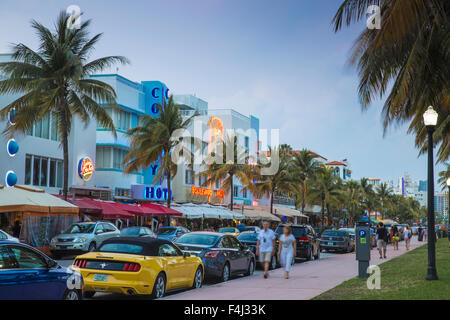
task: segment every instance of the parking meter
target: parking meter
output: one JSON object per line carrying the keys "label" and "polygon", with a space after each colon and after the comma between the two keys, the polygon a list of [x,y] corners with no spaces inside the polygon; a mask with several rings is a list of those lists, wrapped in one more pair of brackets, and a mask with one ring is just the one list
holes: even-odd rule
{"label": "parking meter", "polygon": [[370,225],[366,223],[362,223],[357,225],[355,230],[356,242],[356,260],[358,260],[358,276],[361,278],[367,278],[368,276],[367,270],[369,266],[370,258],[371,247],[370,238]]}

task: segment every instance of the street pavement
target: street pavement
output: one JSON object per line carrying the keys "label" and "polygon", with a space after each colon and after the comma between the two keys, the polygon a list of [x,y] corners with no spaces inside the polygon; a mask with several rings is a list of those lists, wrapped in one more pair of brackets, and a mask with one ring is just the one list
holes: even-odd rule
{"label": "street pavement", "polygon": [[[334,287],[347,280],[357,276],[358,268],[354,253],[341,254],[337,253],[321,253],[320,260],[304,261],[298,260],[291,270],[289,279],[284,279],[284,272],[282,268],[270,271],[268,279],[264,279],[262,270],[256,270],[252,276],[242,277],[237,277],[225,283],[205,283],[202,288],[194,290],[186,290],[168,294],[163,300],[291,300],[308,300]],[[388,245],[387,254],[387,259],[380,259],[376,247],[371,252],[371,265],[377,265],[400,255],[406,252],[404,241],[399,243],[399,251],[393,250],[393,245]],[[122,299],[127,300],[144,299],[149,297],[129,296],[105,293],[97,293],[91,300],[112,300]],[[411,250],[426,243],[417,241],[417,236],[411,240]],[[61,266],[71,266],[73,258],[66,260],[58,260]]]}

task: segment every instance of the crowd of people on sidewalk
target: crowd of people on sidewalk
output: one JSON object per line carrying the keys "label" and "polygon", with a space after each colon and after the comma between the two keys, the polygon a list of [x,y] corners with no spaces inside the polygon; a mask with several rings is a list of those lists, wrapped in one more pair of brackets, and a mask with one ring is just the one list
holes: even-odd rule
{"label": "crowd of people on sidewalk", "polygon": [[[377,243],[377,248],[379,252],[380,259],[386,259],[387,244],[390,242],[392,243],[394,250],[399,250],[400,231],[396,225],[392,227],[389,233],[384,223],[380,222],[377,227],[376,231]],[[410,245],[411,241],[413,235],[411,227],[407,226],[402,230],[405,243],[406,252],[410,249]],[[423,234],[424,231],[420,227],[418,231],[419,237]]]}

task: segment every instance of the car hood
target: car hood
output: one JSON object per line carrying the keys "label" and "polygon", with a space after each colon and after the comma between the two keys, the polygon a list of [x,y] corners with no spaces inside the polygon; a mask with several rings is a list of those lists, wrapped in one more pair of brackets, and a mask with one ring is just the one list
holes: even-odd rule
{"label": "car hood", "polygon": [[60,234],[56,236],[55,237],[55,238],[62,239],[68,239],[82,237],[88,237],[92,235],[91,233],[74,233],[72,234]]}

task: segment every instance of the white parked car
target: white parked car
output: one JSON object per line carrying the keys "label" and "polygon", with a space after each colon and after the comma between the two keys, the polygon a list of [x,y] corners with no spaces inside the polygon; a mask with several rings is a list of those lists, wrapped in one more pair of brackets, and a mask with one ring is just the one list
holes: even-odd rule
{"label": "white parked car", "polygon": [[19,239],[10,235],[4,231],[2,230],[0,230],[0,240],[7,240],[16,242],[20,242]]}

